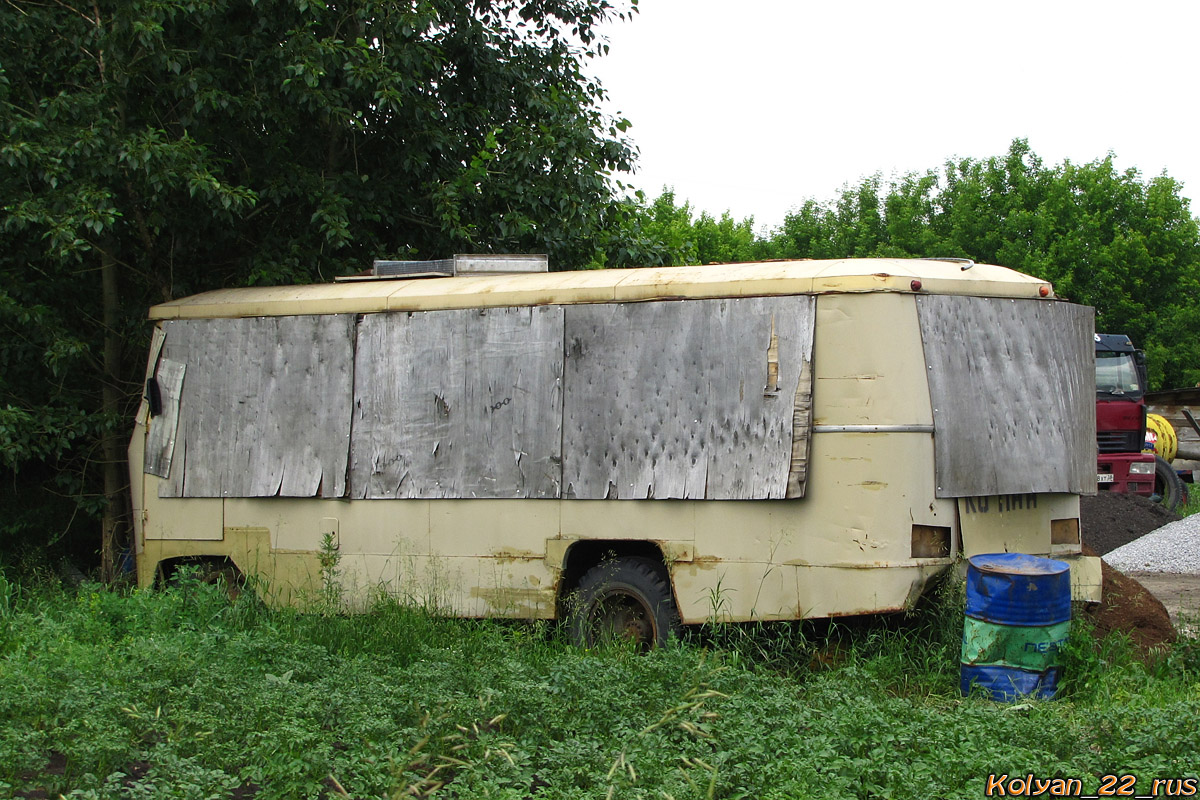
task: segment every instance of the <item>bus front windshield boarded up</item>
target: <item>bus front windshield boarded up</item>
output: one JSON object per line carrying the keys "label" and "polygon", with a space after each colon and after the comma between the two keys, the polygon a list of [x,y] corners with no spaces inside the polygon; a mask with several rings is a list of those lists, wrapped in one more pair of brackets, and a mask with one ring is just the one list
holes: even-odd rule
{"label": "bus front windshield boarded up", "polygon": [[909,607],[938,573],[977,552],[1023,552],[1068,560],[1077,598],[1099,599],[1099,561],[1080,554],[1079,495],[1095,491],[1092,309],[1058,301],[1046,283],[1001,267],[944,261],[883,259],[376,280],[325,285],[221,290],[156,306],[147,378],[155,400],[140,409],[130,449],[139,582],[146,586],[189,563],[226,576],[248,577],[268,603],[302,605],[307,597],[336,597],[349,609],[367,607],[381,592],[460,616],[562,619],[577,642],[612,635],[659,643],[680,626],[710,620],[786,620],[899,610]]}

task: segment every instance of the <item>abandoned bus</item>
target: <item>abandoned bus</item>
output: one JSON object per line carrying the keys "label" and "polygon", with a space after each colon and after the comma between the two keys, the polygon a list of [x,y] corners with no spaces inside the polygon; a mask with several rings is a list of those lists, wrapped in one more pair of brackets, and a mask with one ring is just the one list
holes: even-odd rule
{"label": "abandoned bus", "polygon": [[320,285],[219,290],[154,306],[147,388],[130,447],[138,581],[145,587],[189,562],[233,578],[249,577],[266,602],[284,604],[332,591],[347,608],[364,607],[382,593],[462,616],[563,619],[585,644],[604,631],[658,643],[679,625],[709,620],[788,620],[900,610],[912,604],[933,577],[966,555],[1012,551],[1068,560],[1076,599],[1099,600],[1100,560],[1081,556],[1079,495],[1095,493],[1093,310],[1056,299],[1049,284],[1002,267],[954,260],[868,260],[777,262],[650,269],[380,278]]}

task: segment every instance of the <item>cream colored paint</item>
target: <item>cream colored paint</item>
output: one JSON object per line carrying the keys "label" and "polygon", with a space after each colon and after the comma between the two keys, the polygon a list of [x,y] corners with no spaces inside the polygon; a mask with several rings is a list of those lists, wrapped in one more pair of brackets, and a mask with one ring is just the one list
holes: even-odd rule
{"label": "cream colored paint", "polygon": [[880,293],[867,295],[828,295],[818,298],[814,343],[813,425],[933,425],[933,420],[914,296],[909,294]]}
{"label": "cream colored paint", "polygon": [[185,503],[177,503],[159,498],[157,489],[160,479],[145,474],[144,508],[141,517],[145,540],[199,540],[220,541],[223,537],[223,531],[225,524],[223,502],[220,498],[202,498],[190,499]]}
{"label": "cream colored paint", "polygon": [[[275,602],[293,602],[322,590],[318,553],[323,531],[337,527],[338,583],[349,606],[363,607],[380,591],[468,616],[553,617],[560,571],[572,542],[591,539],[654,541],[666,555],[683,621],[787,619],[900,609],[911,603],[927,580],[952,560],[911,558],[912,524],[957,528],[959,515],[954,501],[935,498],[932,433],[917,431],[867,433],[826,429],[842,426],[933,426],[912,283],[951,293],[1035,297],[1044,283],[1004,268],[933,261],[848,260],[440,279],[375,281],[213,292],[154,307],[152,318],[356,312],[818,292],[814,353],[814,420],[806,498],[796,500],[712,501],[189,499],[159,499],[157,478],[140,474],[145,427],[139,424],[130,448],[142,585],[150,583],[158,560],[193,555],[228,556],[245,571],[262,574]],[[963,528],[966,554],[1012,549],[1049,554],[1049,520],[1078,516],[1078,498],[1045,495],[1036,509],[1018,518],[973,520]],[[1098,562],[1077,559],[1080,598],[1098,593]],[[1054,548],[1056,557],[1074,558],[1072,548]]]}
{"label": "cream colored paint", "polygon": [[416,500],[397,502],[356,501],[294,498],[231,498],[225,500],[225,524],[229,527],[263,525],[271,531],[271,548],[316,551],[321,545],[322,519],[338,519],[342,551],[389,556],[402,541],[407,555],[428,555],[432,552],[429,535],[430,500]]}
{"label": "cream colored paint", "polygon": [[[1036,508],[1028,508],[1028,495],[958,499],[963,553],[966,557],[987,553],[1008,552],[1020,552],[1046,555],[1052,552],[1050,535],[1051,519],[1079,518],[1079,501],[1076,495],[1036,495]],[[1077,545],[1073,552],[1080,552]]]}
{"label": "cream colored paint", "polygon": [[942,570],[943,566],[915,566],[861,569],[812,567],[799,570],[800,607],[805,610],[807,616],[818,617],[852,614],[871,613],[877,610],[900,610],[912,607],[926,583]]}
{"label": "cream colored paint", "polygon": [[1070,565],[1070,573],[1073,599],[1089,602],[1100,602],[1102,598],[1102,563],[1100,558],[1065,554],[1054,554],[1054,558],[1065,561]]}
{"label": "cream colored paint", "polygon": [[130,505],[134,531],[133,550],[136,556],[141,554],[144,546],[144,533],[143,520],[145,504],[144,499],[145,482],[142,467],[144,463],[145,447],[147,428],[145,422],[144,412],[139,411],[138,417],[127,451],[127,459],[130,481]]}
{"label": "cream colored paint", "polygon": [[150,319],[230,317],[377,312],[648,300],[675,298],[730,297],[814,293],[910,292],[913,279],[921,280],[923,291],[1006,297],[1038,297],[1043,286],[1052,298],[1051,285],[1003,267],[979,264],[965,271],[955,262],[912,259],[849,259],[825,261],[796,261],[629,270],[602,270],[510,275],[476,275],[451,278],[389,279],[287,287],[258,287],[216,290],[151,307]]}
{"label": "cream colored paint", "polygon": [[798,619],[797,568],[780,564],[766,564],[747,562],[708,562],[699,560],[690,564],[676,564],[672,571],[674,590],[681,617],[686,624],[694,624],[714,619],[724,621],[775,620]]}

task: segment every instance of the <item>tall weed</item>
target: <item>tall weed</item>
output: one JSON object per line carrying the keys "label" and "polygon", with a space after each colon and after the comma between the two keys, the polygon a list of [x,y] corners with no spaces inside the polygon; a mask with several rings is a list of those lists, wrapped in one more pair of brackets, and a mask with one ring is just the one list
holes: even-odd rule
{"label": "tall weed", "polygon": [[74,591],[6,589],[7,646],[0,652],[0,794],[109,798],[417,796],[458,797],[951,797],[980,795],[989,771],[1093,775],[1122,770],[1151,776],[1195,772],[1192,721],[1199,710],[1196,646],[1181,644],[1163,665],[1146,668],[1125,659],[1118,641],[1087,651],[1085,628],[1073,635],[1063,701],[1003,705],[959,696],[956,670],[962,619],[960,589],[949,584],[907,615],[806,624],[710,625],[647,655],[620,646],[585,652],[569,646],[546,625],[450,620],[380,595],[368,613],[353,616],[268,609],[244,592],[234,602],[218,588],[187,575],[169,590],[114,592],[92,585]]}

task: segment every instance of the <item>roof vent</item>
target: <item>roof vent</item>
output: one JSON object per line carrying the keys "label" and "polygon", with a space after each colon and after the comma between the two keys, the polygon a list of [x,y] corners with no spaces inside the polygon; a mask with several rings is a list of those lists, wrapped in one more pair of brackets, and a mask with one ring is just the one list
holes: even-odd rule
{"label": "roof vent", "polygon": [[968,270],[976,264],[972,259],[955,257],[933,257],[928,260],[946,261],[947,262],[956,263],[960,265],[961,270],[965,271]]}
{"label": "roof vent", "polygon": [[502,254],[457,254],[448,259],[421,261],[374,260],[372,273],[374,277],[441,277],[459,275],[492,275],[548,272],[548,258],[546,254],[528,255]]}

